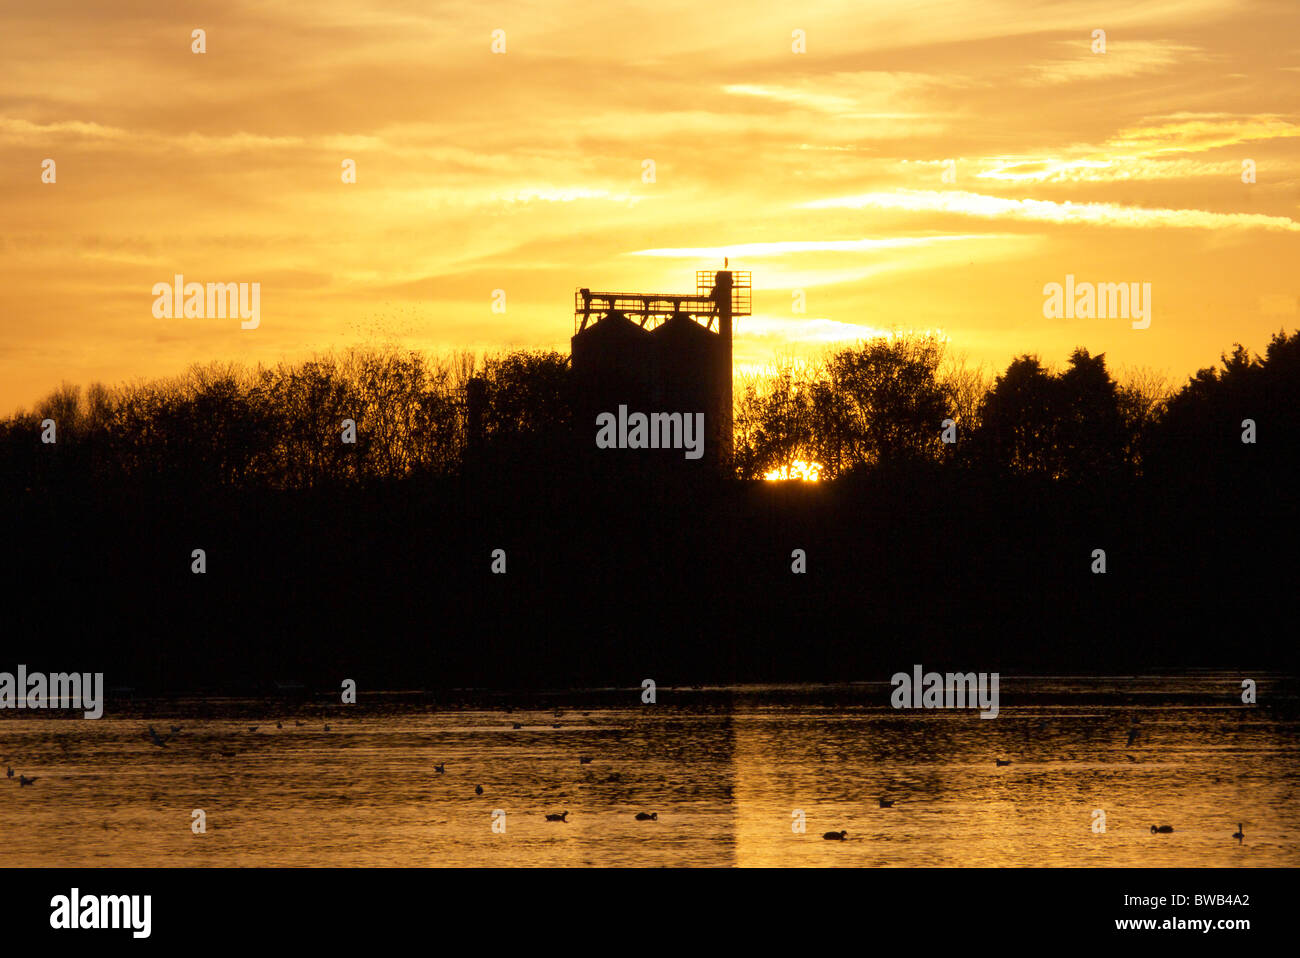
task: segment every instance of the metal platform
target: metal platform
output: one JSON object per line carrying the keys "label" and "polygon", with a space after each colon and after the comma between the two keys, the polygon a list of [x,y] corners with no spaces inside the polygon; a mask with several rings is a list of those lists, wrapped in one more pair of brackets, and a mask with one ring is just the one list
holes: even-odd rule
{"label": "metal platform", "polygon": [[[620,312],[646,328],[652,328],[675,315],[684,314],[710,328],[717,314],[717,306],[711,294],[718,271],[696,271],[696,294],[666,293],[637,293],[580,289],[575,291],[575,335],[593,322],[612,312]],[[752,279],[750,271],[727,271],[732,275],[731,310],[733,317],[751,314]]]}

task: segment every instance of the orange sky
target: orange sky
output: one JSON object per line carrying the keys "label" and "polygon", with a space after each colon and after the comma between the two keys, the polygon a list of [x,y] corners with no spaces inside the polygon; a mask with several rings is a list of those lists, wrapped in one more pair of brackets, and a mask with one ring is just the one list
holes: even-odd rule
{"label": "orange sky", "polygon": [[[1300,326],[1300,5],[1293,0],[1199,0],[730,3],[498,2],[176,2],[46,0],[0,13],[0,414],[32,402],[62,380],[111,382],[172,373],[213,358],[267,363],[347,344],[388,341],[423,349],[568,346],[574,287],[693,292],[695,270],[731,264],[754,272],[754,316],[739,323],[738,364],[893,328],[943,330],[957,350],[1001,368],[1020,351],[1060,364],[1075,344],[1106,352],[1114,367],[1151,366],[1180,379],[1238,340],[1260,351],[1273,330]],[[1152,283],[1153,323],[1143,331],[1120,319],[1045,319],[1043,286],[1069,274],[1079,281]],[[243,331],[237,319],[155,319],[151,288],[179,273],[196,282],[260,282],[260,326]],[[191,53],[193,29],[207,30],[207,53]],[[56,160],[57,183],[41,183],[43,159]],[[356,160],[357,183],[341,182],[343,159]],[[506,290],[506,313],[492,312],[492,290]],[[1242,160],[1255,161],[1257,183],[1242,183]],[[494,29],[505,30],[506,53],[491,53]],[[1095,29],[1106,30],[1106,53],[1091,52]],[[805,291],[806,313],[792,311],[792,289]],[[793,31],[804,30],[807,53],[792,53]],[[642,182],[645,159],[655,161],[655,182]]]}

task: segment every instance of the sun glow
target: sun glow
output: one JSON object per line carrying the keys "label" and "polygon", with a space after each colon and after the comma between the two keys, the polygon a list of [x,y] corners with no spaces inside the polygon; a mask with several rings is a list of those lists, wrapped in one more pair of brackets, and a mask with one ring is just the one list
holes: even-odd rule
{"label": "sun glow", "polygon": [[795,460],[791,464],[765,473],[763,479],[769,481],[797,480],[815,482],[820,480],[822,467],[820,463]]}

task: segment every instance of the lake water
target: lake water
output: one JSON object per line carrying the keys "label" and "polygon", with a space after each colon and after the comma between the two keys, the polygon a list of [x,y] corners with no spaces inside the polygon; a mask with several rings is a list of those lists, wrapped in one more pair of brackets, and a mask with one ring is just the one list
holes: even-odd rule
{"label": "lake water", "polygon": [[[765,866],[1295,866],[1300,864],[1300,714],[1295,680],[1276,676],[1203,673],[1178,677],[1001,677],[1001,715],[989,721],[967,711],[894,711],[887,684],[659,689],[657,704],[640,704],[640,690],[592,690],[516,697],[467,692],[434,704],[424,695],[361,694],[361,705],[223,699],[111,701],[98,722],[9,710],[0,714],[0,761],[39,781],[31,787],[0,781],[0,827],[7,865],[550,866],[624,865]],[[144,737],[149,724],[167,735],[172,724],[183,729],[161,749]],[[1259,682],[1259,705],[1239,703],[1243,676]],[[191,833],[193,809],[206,812],[207,834]],[[1105,833],[1093,833],[1095,809],[1105,811]],[[1150,824],[1173,824],[1174,834],[1151,835]],[[843,829],[847,842],[824,841],[823,832]],[[547,822],[544,815],[568,810],[568,822]],[[504,813],[505,832],[492,831],[496,810]],[[657,812],[658,821],[635,821],[637,811]],[[802,811],[807,831],[795,832],[796,810]],[[1230,837],[1244,823],[1244,842]]]}

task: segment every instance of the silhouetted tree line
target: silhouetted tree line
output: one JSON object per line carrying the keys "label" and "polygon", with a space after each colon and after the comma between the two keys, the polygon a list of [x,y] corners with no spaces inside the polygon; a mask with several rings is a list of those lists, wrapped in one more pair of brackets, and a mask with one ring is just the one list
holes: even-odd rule
{"label": "silhouetted tree line", "polygon": [[[107,388],[96,383],[84,392],[66,383],[35,406],[0,423],[6,478],[11,487],[34,492],[51,483],[86,481],[107,484],[160,480],[188,488],[250,488],[299,489],[418,476],[447,476],[462,468],[468,453],[466,388],[472,377],[482,381],[487,402],[481,421],[483,454],[499,461],[527,462],[535,456],[554,456],[554,439],[568,423],[568,359],[555,352],[517,352],[478,360],[466,353],[437,358],[391,350],[360,350],[252,370],[231,364],[195,365],[184,376]],[[41,443],[42,421],[55,421],[55,443]]]}
{"label": "silhouetted tree line", "polygon": [[[574,448],[573,387],[566,357],[556,352],[519,351],[477,359],[467,353],[434,358],[391,350],[360,350],[252,370],[229,364],[198,365],[181,377],[109,388],[62,385],[35,407],[0,421],[0,447],[7,488],[15,494],[65,482],[129,483],[164,479],[187,487],[301,489],[417,476],[446,478],[469,466],[528,472],[566,469]],[[1103,357],[1076,348],[1062,371],[1049,370],[1036,356],[1021,355],[990,382],[933,338],[900,336],[841,347],[813,361],[782,360],[736,389],[735,472],[742,479],[759,478],[799,461],[819,464],[823,478],[832,479],[882,470],[943,468],[1066,481],[1130,478],[1155,470],[1174,476],[1240,478],[1263,462],[1273,469],[1294,466],[1300,351],[1300,333],[1275,335],[1262,358],[1237,345],[1218,368],[1203,368],[1176,392],[1148,373],[1116,382]],[[45,419],[55,421],[56,443],[39,440]],[[1247,419],[1255,425],[1256,444],[1242,442]],[[354,423],[355,443],[342,441],[348,420]]]}
{"label": "silhouetted tree line", "polygon": [[[799,460],[820,462],[830,483],[698,480],[653,471],[638,457],[593,453],[594,424],[574,424],[568,358],[547,351],[433,358],[403,351],[357,351],[259,369],[207,364],[173,380],[56,391],[32,410],[0,422],[0,492],[7,507],[0,545],[0,625],[14,661],[33,669],[105,671],[108,683],[156,689],[268,689],[272,679],[297,678],[337,690],[341,676],[367,689],[457,685],[535,687],[745,680],[885,679],[899,669],[1116,671],[1195,666],[1280,668],[1296,661],[1292,608],[1300,518],[1295,493],[1300,334],[1279,334],[1259,358],[1240,347],[1175,391],[1146,374],[1114,379],[1103,358],[1078,349],[1058,371],[1027,355],[990,378],[927,338],[901,337],[835,349],[816,362],[782,361],[736,388],[736,475],[755,478]],[[55,420],[57,443],[41,443],[42,419]],[[343,443],[344,419],[356,421],[356,444]],[[207,556],[203,575],[192,568],[195,549]],[[1252,419],[1258,442],[1241,442]]]}
{"label": "silhouetted tree line", "polygon": [[760,477],[794,460],[821,463],[823,477],[836,478],[883,468],[940,466],[983,473],[1075,482],[1139,477],[1150,472],[1206,478],[1223,472],[1239,477],[1263,465],[1280,476],[1295,466],[1296,415],[1300,389],[1300,333],[1277,333],[1261,358],[1239,345],[1222,357],[1222,367],[1202,369],[1176,392],[1151,372],[1138,371],[1118,383],[1107,367],[1104,356],[1076,348],[1063,371],[1052,371],[1037,356],[1021,355],[989,383],[962,360],[946,356],[943,344],[933,338],[899,337],[840,349],[815,362],[784,361],[744,384],[738,395],[736,466],[741,477]]}

